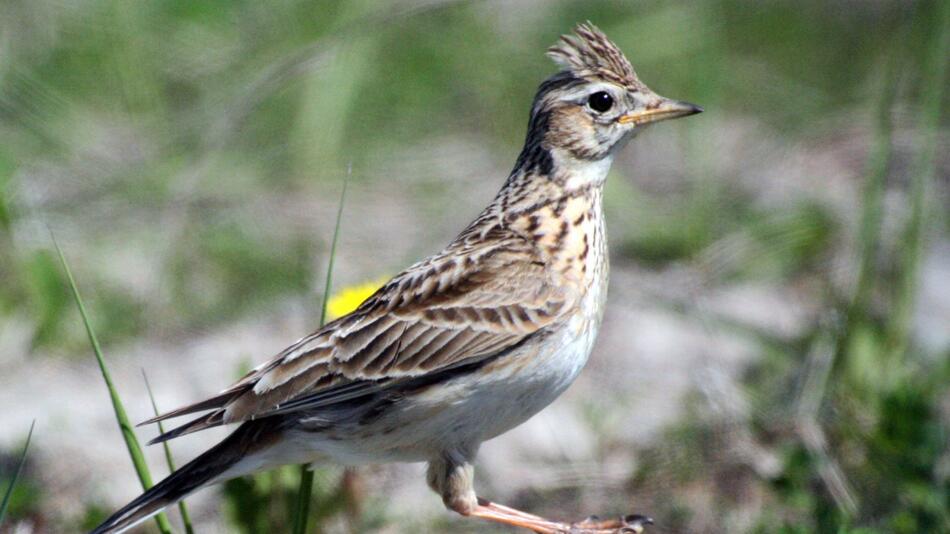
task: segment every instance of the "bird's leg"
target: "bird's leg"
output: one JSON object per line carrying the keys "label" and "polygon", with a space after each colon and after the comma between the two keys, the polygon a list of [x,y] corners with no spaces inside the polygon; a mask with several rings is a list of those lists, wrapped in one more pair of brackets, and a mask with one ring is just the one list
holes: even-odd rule
{"label": "bird's leg", "polygon": [[478,498],[479,506],[489,509],[502,514],[516,516],[535,521],[545,521],[544,518],[497,503],[492,502],[482,498]]}
{"label": "bird's leg", "polygon": [[457,455],[448,454],[443,457],[430,462],[427,474],[427,480],[431,488],[441,495],[446,507],[464,516],[473,517],[531,530],[540,534],[616,534],[641,533],[648,524],[652,523],[651,519],[641,516],[628,516],[610,520],[603,520],[593,517],[574,523],[567,523],[550,520],[477,497],[473,485],[474,470],[472,465]]}
{"label": "bird's leg", "polygon": [[479,498],[475,509],[464,515],[518,527],[528,529],[540,534],[563,534],[571,532],[571,526],[564,523],[552,521],[508,507]]}

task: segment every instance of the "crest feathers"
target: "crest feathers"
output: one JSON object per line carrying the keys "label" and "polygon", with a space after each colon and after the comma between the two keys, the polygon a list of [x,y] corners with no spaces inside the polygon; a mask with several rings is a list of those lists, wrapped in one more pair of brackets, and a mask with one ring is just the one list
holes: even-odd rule
{"label": "crest feathers", "polygon": [[576,76],[586,78],[599,78],[635,90],[641,89],[641,84],[632,66],[623,53],[601,30],[588,21],[577,26],[574,31],[576,35],[563,35],[558,42],[548,49],[547,53],[555,62],[569,70]]}

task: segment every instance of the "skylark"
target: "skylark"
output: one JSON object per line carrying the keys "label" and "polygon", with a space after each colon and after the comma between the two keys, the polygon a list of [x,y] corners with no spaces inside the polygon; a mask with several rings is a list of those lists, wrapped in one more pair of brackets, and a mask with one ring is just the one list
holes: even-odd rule
{"label": "skylark", "polygon": [[201,412],[198,417],[156,438],[153,443],[232,422],[241,424],[229,437],[175,472],[107,519],[93,533],[111,533],[126,530],[202,487],[288,463],[331,462],[347,465],[392,462],[428,462],[427,483],[441,496],[446,507],[458,513],[547,533],[604,533],[639,531],[646,519],[636,515],[607,521],[589,519],[575,523],[551,521],[478,498],[473,487],[473,462],[480,444],[517,426],[547,406],[573,382],[589,358],[604,310],[608,276],[608,256],[602,204],[603,187],[614,154],[649,123],[699,113],[698,106],[661,97],[643,84],[622,52],[598,28],[587,22],[548,50],[548,55],[564,69],[541,83],[533,102],[524,149],[497,196],[465,230],[444,249],[394,277],[353,312],[304,337],[216,396],[157,417],[145,423]]}

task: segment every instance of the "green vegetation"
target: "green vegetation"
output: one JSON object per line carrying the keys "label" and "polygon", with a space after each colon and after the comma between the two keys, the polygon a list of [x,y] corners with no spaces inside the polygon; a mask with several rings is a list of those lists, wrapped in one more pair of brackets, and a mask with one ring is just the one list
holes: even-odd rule
{"label": "green vegetation", "polygon": [[7,488],[0,503],[0,525],[1,527],[12,499],[25,463],[35,424],[35,419],[30,426],[28,434],[14,472],[8,483]]}
{"label": "green vegetation", "polygon": [[[950,4],[918,6],[912,20],[901,19],[886,68],[877,110],[876,141],[868,163],[860,231],[860,271],[853,295],[840,297],[828,291],[823,319],[800,338],[782,340],[760,333],[766,358],[748,370],[749,399],[755,399],[748,434],[724,439],[708,413],[696,413],[668,434],[664,444],[646,453],[647,460],[632,486],[661,487],[665,477],[676,477],[675,488],[704,485],[717,495],[712,512],[725,522],[749,504],[742,496],[766,501],[751,531],[791,533],[895,533],[950,532],[950,481],[946,469],[950,428],[940,405],[950,392],[950,354],[927,356],[920,348],[908,346],[910,311],[918,290],[917,281],[925,221],[931,221],[928,192],[932,190],[936,164],[933,151],[946,84],[946,52],[950,35]],[[919,136],[910,192],[910,211],[900,240],[889,252],[881,234],[882,196],[892,157],[893,129],[891,114],[901,78],[897,66],[921,63]],[[802,237],[789,247],[775,238],[784,233],[781,224],[753,224],[775,253],[797,249],[799,258],[821,254],[833,232],[826,224],[814,226],[822,217],[801,217],[817,230],[788,232]],[[721,452],[750,442],[778,453],[779,469],[766,473]],[[654,500],[660,516],[669,518],[673,529],[689,530],[695,506],[675,492]],[[922,58],[909,60],[903,43],[909,32],[932,20]],[[776,263],[788,267],[798,263],[789,256]],[[764,474],[768,482],[764,487],[753,487]],[[679,464],[671,475],[670,464]],[[773,213],[774,220],[787,219]]]}
{"label": "green vegetation", "polygon": [[[314,472],[308,464],[300,465],[300,484],[294,517],[293,534],[306,534],[309,530],[310,506],[312,499]],[[323,326],[326,322],[329,297],[331,293],[334,263],[341,225],[342,216],[349,175],[343,183],[330,248],[325,280],[324,289],[319,322],[319,326]]]}
{"label": "green vegetation", "polygon": [[[194,530],[185,500],[181,500],[178,504],[179,511],[181,516],[184,529],[186,534],[194,534]],[[175,472],[176,468],[175,462],[168,441],[164,441],[162,444],[169,473]],[[159,416],[161,413],[157,405],[150,385],[147,376],[143,370],[143,378],[152,408],[155,416]],[[163,423],[159,421],[155,423],[161,435],[165,432]]]}
{"label": "green vegetation", "polygon": [[[87,315],[85,306],[67,261],[55,238],[52,239],[67,279],[91,346],[110,397],[117,423],[138,477],[144,490],[148,489],[153,485],[150,472],[134,430],[133,425],[129,422],[125,407],[114,385],[103,356],[98,339]],[[171,534],[171,527],[164,513],[156,515],[156,522],[162,534]]]}

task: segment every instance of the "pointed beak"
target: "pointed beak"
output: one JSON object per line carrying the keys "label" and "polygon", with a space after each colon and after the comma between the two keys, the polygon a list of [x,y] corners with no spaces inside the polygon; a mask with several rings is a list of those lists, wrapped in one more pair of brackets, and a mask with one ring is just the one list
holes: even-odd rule
{"label": "pointed beak", "polygon": [[616,120],[621,124],[629,124],[640,125],[697,114],[704,110],[700,107],[691,103],[666,99],[662,99],[656,104],[646,109],[638,110],[621,116]]}

